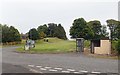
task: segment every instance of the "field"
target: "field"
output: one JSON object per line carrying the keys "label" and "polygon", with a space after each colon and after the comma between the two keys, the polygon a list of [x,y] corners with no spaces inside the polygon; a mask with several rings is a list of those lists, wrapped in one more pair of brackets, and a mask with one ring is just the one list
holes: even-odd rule
{"label": "field", "polygon": [[24,52],[37,53],[63,53],[74,52],[76,48],[76,44],[75,41],[63,40],[56,38],[48,38],[48,42],[46,42],[42,39],[43,40],[37,40],[35,46],[36,47],[29,50],[30,51],[25,51],[24,49],[24,45],[21,45],[23,46],[19,48],[18,47],[17,52]]}

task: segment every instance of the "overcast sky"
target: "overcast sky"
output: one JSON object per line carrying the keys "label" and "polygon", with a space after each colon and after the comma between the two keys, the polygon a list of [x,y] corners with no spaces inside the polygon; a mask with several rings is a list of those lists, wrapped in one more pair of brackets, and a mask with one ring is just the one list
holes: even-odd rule
{"label": "overcast sky", "polygon": [[57,23],[57,24],[61,23],[63,27],[64,27],[67,34],[67,37],[70,37],[69,34],[70,25],[71,27],[74,20],[75,19],[83,17],[86,21],[96,20],[100,20],[102,24],[106,24],[106,20],[109,19],[118,19],[118,1],[120,0],[0,0],[0,23],[4,24],[8,24],[10,26],[12,25],[18,29],[20,33],[24,33],[28,32],[31,28],[36,28],[40,25],[51,23]]}

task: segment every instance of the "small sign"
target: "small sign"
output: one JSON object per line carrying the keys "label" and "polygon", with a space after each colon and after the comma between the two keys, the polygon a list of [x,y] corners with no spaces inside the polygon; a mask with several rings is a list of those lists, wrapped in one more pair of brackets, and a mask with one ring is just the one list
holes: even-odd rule
{"label": "small sign", "polygon": [[29,50],[29,45],[25,45],[25,50]]}
{"label": "small sign", "polygon": [[26,39],[26,44],[24,48],[26,50],[30,50],[30,48],[34,48],[35,46],[35,41],[33,40],[28,39],[27,41]]}

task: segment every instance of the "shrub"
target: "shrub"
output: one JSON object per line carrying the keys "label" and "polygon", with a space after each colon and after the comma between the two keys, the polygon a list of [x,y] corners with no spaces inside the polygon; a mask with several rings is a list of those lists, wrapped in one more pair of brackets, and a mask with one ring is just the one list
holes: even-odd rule
{"label": "shrub", "polygon": [[118,55],[120,55],[120,40],[119,38],[117,45],[116,49],[117,48]]}
{"label": "shrub", "polygon": [[112,54],[116,55],[118,53],[117,50],[117,42],[119,41],[114,41],[116,40],[112,41],[112,51],[111,49]]}

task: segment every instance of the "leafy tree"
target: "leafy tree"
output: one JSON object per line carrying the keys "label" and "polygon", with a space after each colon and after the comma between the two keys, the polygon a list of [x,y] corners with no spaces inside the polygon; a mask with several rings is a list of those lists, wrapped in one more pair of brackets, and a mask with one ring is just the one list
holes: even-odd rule
{"label": "leafy tree", "polygon": [[39,34],[40,33],[44,33],[46,36],[48,33],[48,28],[46,24],[38,26],[37,30]]}
{"label": "leafy tree", "polygon": [[3,25],[2,28],[2,43],[10,42],[9,41],[9,34],[10,36],[9,27],[7,25]]}
{"label": "leafy tree", "polygon": [[86,36],[85,37],[86,33],[85,33],[87,29],[87,25],[86,21],[82,18],[77,18],[79,19],[75,19],[73,23],[73,27],[72,25],[70,29],[70,34],[72,38],[85,38]]}
{"label": "leafy tree", "polygon": [[46,37],[46,35],[42,30],[39,34],[40,38],[42,39]]}
{"label": "leafy tree", "polygon": [[101,38],[109,37],[108,36],[109,32],[108,34],[107,29],[105,25],[104,24],[101,28]]}
{"label": "leafy tree", "polygon": [[39,38],[39,34],[38,31],[34,28],[33,28],[29,30],[28,35],[29,39],[36,40],[40,39]]}
{"label": "leafy tree", "polygon": [[21,36],[18,30],[16,28],[15,31],[15,35],[14,33],[15,41],[19,41],[17,42],[21,41]]}
{"label": "leafy tree", "polygon": [[118,25],[116,31],[117,29],[117,38],[120,39],[120,21],[118,21]]}
{"label": "leafy tree", "polygon": [[61,25],[62,24],[58,24],[57,28],[56,26],[56,31],[54,35],[54,36],[59,38],[62,39],[67,40],[66,33],[64,29]]}
{"label": "leafy tree", "polygon": [[117,37],[117,31],[118,21],[117,21],[113,19],[110,19],[105,22],[107,22],[107,26],[108,26],[110,30],[110,34],[111,40],[115,40]]}
{"label": "leafy tree", "polygon": [[85,35],[84,39],[89,40],[93,39],[94,33],[90,27],[88,25],[85,29],[84,33]]}
{"label": "leafy tree", "polygon": [[87,24],[91,30],[93,34],[92,39],[100,39],[101,37],[101,26],[102,28],[100,21],[96,20],[92,21],[91,21],[87,23]]}
{"label": "leafy tree", "polygon": [[0,43],[2,43],[2,24],[0,24]]}
{"label": "leafy tree", "polygon": [[117,38],[117,32],[118,28],[117,30],[119,23],[119,22],[113,19],[110,19],[106,21],[107,23],[108,28],[109,26],[110,32],[111,44],[111,48],[113,51],[113,45],[112,47],[113,43],[113,40],[116,40]]}
{"label": "leafy tree", "polygon": [[9,42],[20,41],[21,41],[21,37],[19,31],[12,26],[10,26],[9,31],[10,35],[9,36]]}
{"label": "leafy tree", "polygon": [[7,25],[3,25],[2,28],[2,41],[3,43],[10,42],[17,42],[21,41],[21,37],[19,31],[15,28],[12,26],[8,27]]}

